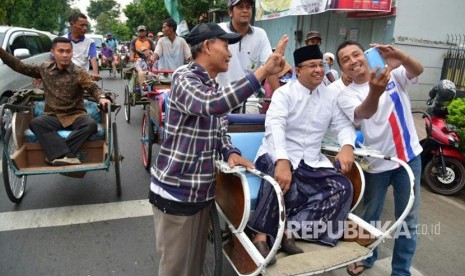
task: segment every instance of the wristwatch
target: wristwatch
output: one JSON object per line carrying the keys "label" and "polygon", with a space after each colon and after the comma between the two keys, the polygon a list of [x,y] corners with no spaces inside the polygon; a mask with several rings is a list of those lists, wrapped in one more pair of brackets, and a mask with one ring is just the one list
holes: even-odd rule
{"label": "wristwatch", "polygon": [[106,96],[103,94],[102,93],[99,97],[99,99],[106,99]]}

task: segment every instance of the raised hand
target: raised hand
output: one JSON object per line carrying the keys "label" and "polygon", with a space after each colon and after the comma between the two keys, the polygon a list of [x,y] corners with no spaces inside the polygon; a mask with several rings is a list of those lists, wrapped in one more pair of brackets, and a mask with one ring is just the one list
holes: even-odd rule
{"label": "raised hand", "polygon": [[288,44],[289,39],[287,35],[288,34],[284,34],[281,38],[277,45],[275,50],[273,54],[269,56],[268,60],[266,62],[263,66],[268,76],[269,75],[273,75],[278,73],[282,71],[285,65],[285,61],[284,56],[285,50]]}
{"label": "raised hand", "polygon": [[406,59],[408,57],[405,53],[391,45],[371,44],[369,45],[378,49],[381,55],[391,69],[391,70],[396,68],[400,66]]}

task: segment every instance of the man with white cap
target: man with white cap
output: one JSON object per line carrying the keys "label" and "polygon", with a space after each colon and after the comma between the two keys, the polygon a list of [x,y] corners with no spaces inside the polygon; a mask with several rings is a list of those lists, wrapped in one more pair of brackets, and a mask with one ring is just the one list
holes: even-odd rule
{"label": "man with white cap", "polygon": [[214,158],[220,156],[227,160],[230,166],[239,165],[254,167],[251,162],[241,157],[239,150],[233,146],[227,133],[227,122],[223,116],[231,111],[233,107],[238,105],[260,88],[260,82],[270,75],[275,74],[282,70],[285,62],[283,56],[288,40],[287,36],[283,36],[275,52],[264,65],[254,73],[249,73],[239,80],[224,87],[219,87],[215,80],[217,73],[227,71],[231,54],[228,49],[228,44],[236,43],[241,39],[239,34],[227,33],[215,23],[201,23],[192,29],[185,40],[190,44],[194,61],[178,69],[174,74],[166,112],[167,116],[165,124],[166,138],[161,145],[159,154],[151,170],[151,180],[149,200],[153,205],[156,250],[161,256],[158,275],[200,275],[204,260],[208,231],[209,213],[215,194],[215,177]]}
{"label": "man with white cap", "polygon": [[[226,85],[241,78],[248,73],[253,73],[262,65],[272,53],[272,48],[266,33],[263,29],[250,25],[255,8],[255,0],[229,0],[228,5],[229,16],[232,21],[218,24],[228,33],[232,32],[241,34],[242,38],[240,42],[229,46],[232,56],[228,71],[219,74],[217,80],[220,85]],[[277,76],[270,76],[268,80],[273,91],[280,86]],[[258,108],[256,103],[252,100],[250,105],[247,106],[246,113],[258,113]],[[253,95],[251,99],[256,98]]]}
{"label": "man with white cap", "polygon": [[140,51],[141,47],[144,46],[153,51],[155,48],[154,42],[147,37],[147,31],[145,25],[141,25],[137,27],[138,33],[138,37],[132,40],[130,44],[130,61],[132,62],[136,61],[139,57],[136,51]]}
{"label": "man with white cap", "polygon": [[[335,57],[331,52],[326,52],[323,56],[324,59],[326,63],[329,67],[332,75],[333,75],[334,79],[337,80],[339,79],[339,75],[337,71],[334,69],[332,67],[334,63]],[[325,74],[325,79],[324,77],[323,83],[327,86],[333,82],[330,82],[327,76]]]}
{"label": "man with white cap", "polygon": [[[265,137],[258,151],[255,165],[258,170],[274,177],[283,190],[286,209],[286,228],[280,248],[289,255],[303,253],[302,249],[295,245],[294,238],[310,241],[316,241],[334,246],[342,234],[342,224],[346,219],[350,209],[353,191],[351,183],[343,174],[335,170],[329,159],[321,153],[321,144],[326,131],[330,129],[336,131],[341,150],[335,158],[339,163],[342,172],[350,171],[354,158],[353,153],[355,137],[355,131],[350,121],[338,106],[337,101],[338,92],[329,88],[322,84],[324,75],[323,56],[316,44],[297,49],[294,53],[294,61],[296,68],[297,81],[288,83],[275,91],[265,120]],[[278,208],[277,199],[271,185],[261,184],[257,206],[248,224],[250,228],[257,232],[253,242],[263,256],[267,256],[270,250],[267,241],[267,234],[273,241],[278,229]],[[312,229],[326,229],[326,231],[312,231]]]}

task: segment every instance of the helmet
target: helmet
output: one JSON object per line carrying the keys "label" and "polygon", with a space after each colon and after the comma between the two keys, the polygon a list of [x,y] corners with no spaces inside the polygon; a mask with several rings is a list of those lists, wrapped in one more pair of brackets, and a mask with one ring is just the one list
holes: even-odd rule
{"label": "helmet", "polygon": [[433,113],[437,115],[447,111],[447,107],[450,103],[456,96],[456,88],[454,83],[449,80],[445,79],[440,81],[430,90],[429,95],[430,99],[427,101],[428,109],[428,113]]}

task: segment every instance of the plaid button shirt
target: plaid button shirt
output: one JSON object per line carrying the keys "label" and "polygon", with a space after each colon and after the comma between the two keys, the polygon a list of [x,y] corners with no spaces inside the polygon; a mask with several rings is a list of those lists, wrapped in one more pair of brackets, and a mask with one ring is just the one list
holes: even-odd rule
{"label": "plaid button shirt", "polygon": [[165,125],[167,136],[160,148],[160,152],[154,165],[151,170],[152,178],[150,197],[152,203],[153,195],[159,187],[178,200],[184,202],[203,202],[213,199],[215,194],[214,181],[215,166],[214,162],[217,155],[222,154],[225,160],[233,152],[240,154],[239,150],[233,147],[230,138],[227,134],[227,122],[223,117],[260,88],[260,84],[253,74],[248,74],[243,78],[225,87],[219,87],[203,68],[194,62],[179,68],[174,75],[168,102],[167,119]]}

